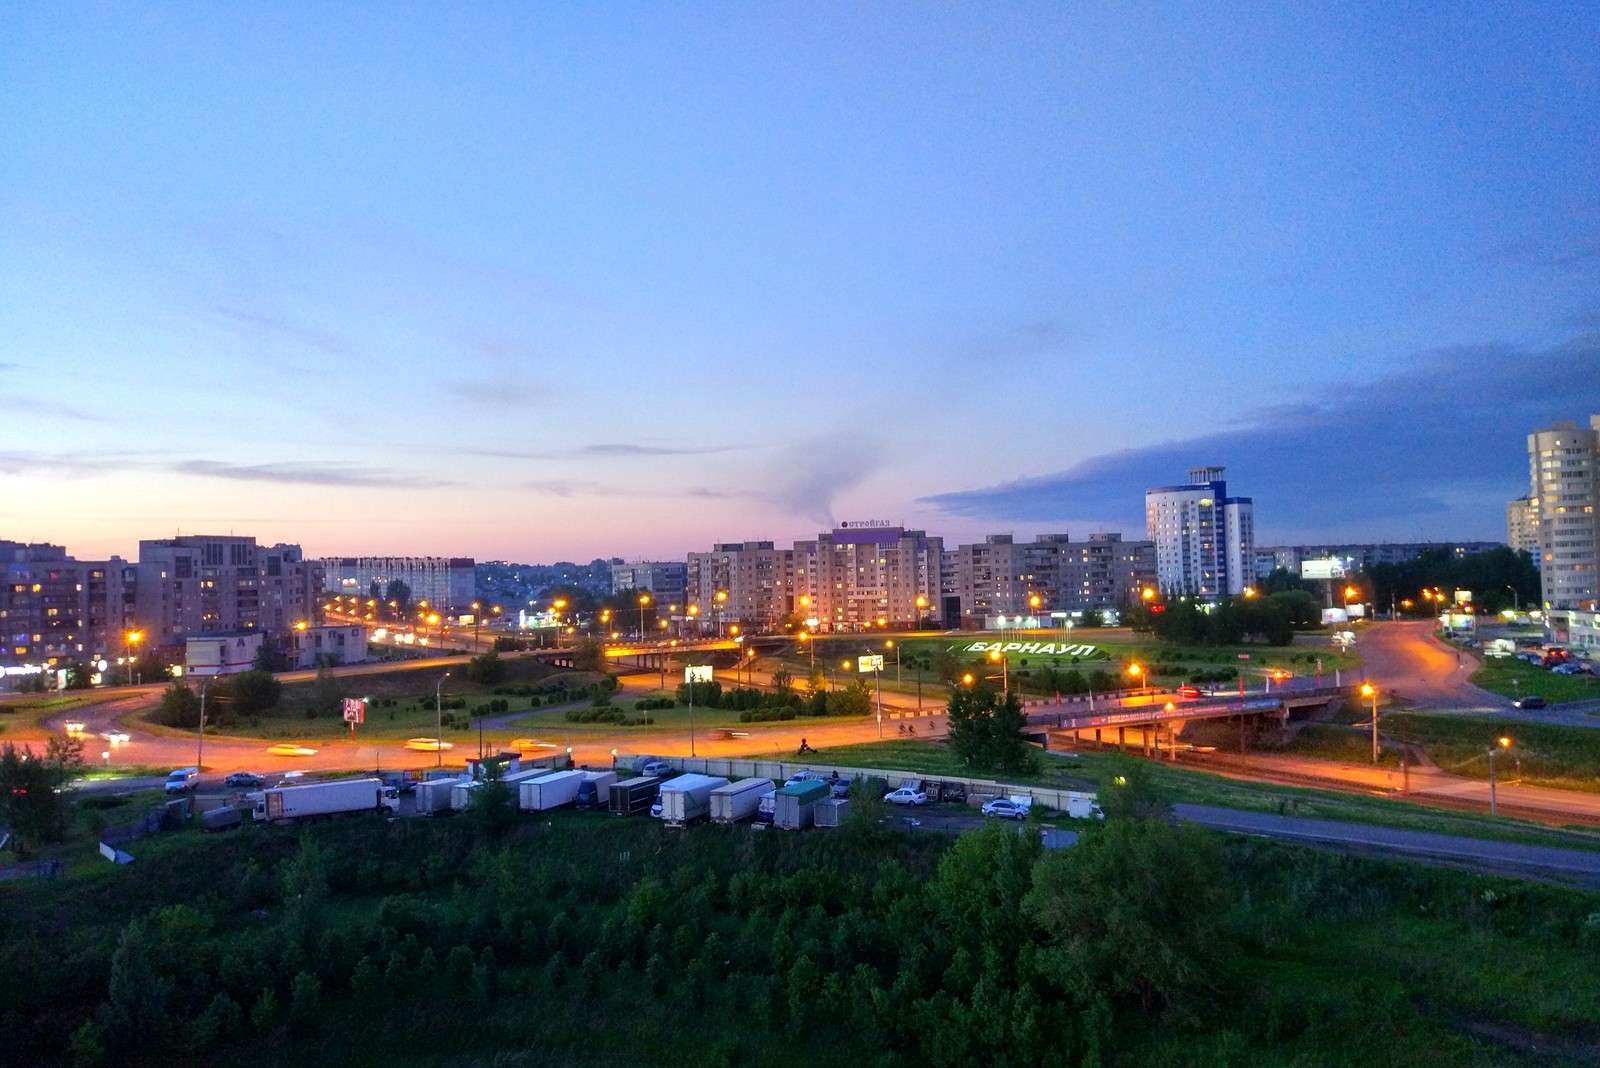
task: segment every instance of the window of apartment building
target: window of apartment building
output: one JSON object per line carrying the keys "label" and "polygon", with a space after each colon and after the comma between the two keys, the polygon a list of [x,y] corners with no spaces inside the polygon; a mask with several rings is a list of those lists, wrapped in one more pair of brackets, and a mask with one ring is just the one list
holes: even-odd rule
{"label": "window of apartment building", "polygon": [[223,562],[223,546],[218,543],[213,543],[202,546],[203,564],[207,566],[221,566]]}

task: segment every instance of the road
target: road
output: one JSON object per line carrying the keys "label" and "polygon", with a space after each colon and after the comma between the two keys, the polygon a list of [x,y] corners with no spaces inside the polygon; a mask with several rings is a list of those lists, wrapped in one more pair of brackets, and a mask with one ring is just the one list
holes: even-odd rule
{"label": "road", "polygon": [[1195,805],[1177,805],[1174,812],[1181,818],[1218,830],[1266,837],[1322,847],[1401,855],[1407,858],[1450,863],[1490,873],[1526,878],[1558,879],[1591,888],[1600,887],[1600,853],[1451,836],[1357,824],[1267,814]]}

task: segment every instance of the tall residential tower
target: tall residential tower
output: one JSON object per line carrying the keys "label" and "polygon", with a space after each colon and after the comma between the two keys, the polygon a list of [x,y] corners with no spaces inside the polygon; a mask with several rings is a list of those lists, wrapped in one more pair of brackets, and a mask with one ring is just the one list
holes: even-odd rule
{"label": "tall residential tower", "polygon": [[1228,497],[1223,467],[1204,467],[1188,470],[1188,484],[1148,489],[1146,495],[1148,538],[1155,543],[1157,582],[1165,593],[1216,601],[1220,596],[1241,594],[1254,578],[1253,500],[1246,497]]}

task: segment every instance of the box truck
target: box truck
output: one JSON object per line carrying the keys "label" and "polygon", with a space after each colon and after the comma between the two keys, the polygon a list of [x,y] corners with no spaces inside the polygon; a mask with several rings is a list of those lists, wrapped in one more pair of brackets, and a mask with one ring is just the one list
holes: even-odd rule
{"label": "box truck", "polygon": [[647,813],[658,796],[661,780],[651,776],[640,776],[611,784],[609,796],[609,811],[614,815],[630,816]]}
{"label": "box truck", "polygon": [[683,774],[661,785],[659,795],[662,807],[662,819],[669,826],[682,827],[707,818],[710,810],[710,798],[713,790],[730,785],[726,778],[695,774]]}
{"label": "box truck", "polygon": [[252,796],[254,819],[258,821],[286,821],[365,812],[381,812],[392,814],[398,809],[398,800],[379,778],[363,778],[268,789]]}
{"label": "box truck", "polygon": [[774,789],[772,780],[764,778],[746,778],[711,791],[709,817],[712,822],[730,824],[752,817],[757,813],[762,795]]}
{"label": "box truck", "polygon": [[429,779],[418,784],[415,793],[416,812],[425,815],[436,815],[453,811],[452,806],[452,792],[455,786],[468,780],[457,778],[449,779]]}
{"label": "box truck", "polygon": [[830,789],[827,781],[807,781],[778,789],[775,794],[774,825],[784,829],[800,829],[813,825],[815,802],[830,797]]}
{"label": "box truck", "polygon": [[584,780],[584,772],[573,770],[548,773],[523,781],[519,787],[519,808],[525,812],[540,812],[571,804],[576,800],[579,788]]}
{"label": "box truck", "polygon": [[1093,793],[1086,793],[1073,791],[1067,794],[1067,814],[1070,818],[1079,819],[1093,819],[1104,820],[1105,816],[1097,801],[1097,795]]}

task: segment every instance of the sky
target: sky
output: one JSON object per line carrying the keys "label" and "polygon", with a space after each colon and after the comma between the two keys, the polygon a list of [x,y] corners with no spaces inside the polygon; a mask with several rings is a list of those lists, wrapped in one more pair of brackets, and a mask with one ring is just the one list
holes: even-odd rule
{"label": "sky", "polygon": [[1254,497],[1258,545],[1347,540],[1505,539],[1504,502],[1527,491],[1526,435],[1538,425],[1600,413],[1600,9],[1591,3],[1285,4],[243,4],[39,5],[0,2],[0,539],[56,542],[81,558],[136,554],[139,539],[223,532],[300,543],[310,555],[442,554],[525,561],[678,558],[721,541],[805,539],[841,520],[883,519],[965,543],[992,533],[1143,531],[1143,490],[1181,482],[1189,467],[1225,465],[1231,493]]}

